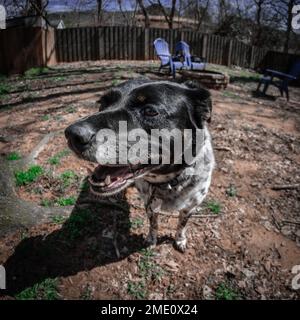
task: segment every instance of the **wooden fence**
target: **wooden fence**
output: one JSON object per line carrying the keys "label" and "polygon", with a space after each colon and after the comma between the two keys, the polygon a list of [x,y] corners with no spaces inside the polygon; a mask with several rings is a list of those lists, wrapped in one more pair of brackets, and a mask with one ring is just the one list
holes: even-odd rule
{"label": "wooden fence", "polygon": [[74,28],[56,30],[56,43],[57,61],[62,62],[107,59],[143,60],[156,59],[156,57],[153,46],[153,42],[156,38],[161,37],[165,39],[170,45],[170,49],[173,53],[175,45],[178,41],[183,40],[189,44],[194,55],[205,57],[209,63],[228,65],[234,64],[242,67],[251,68],[256,68],[265,55],[266,50],[247,45],[239,41],[224,37],[201,33],[193,31],[186,31],[150,28],[152,29],[147,29],[136,27],[129,27],[116,26],[112,27],[96,27]]}
{"label": "wooden fence", "polygon": [[118,26],[106,27],[90,27],[44,30],[40,28],[19,28],[4,30],[0,30],[0,73],[20,73],[31,67],[56,64],[58,62],[68,62],[92,60],[142,60],[157,59],[153,46],[153,42],[157,37],[162,37],[169,43],[170,51],[174,52],[175,44],[182,39],[190,45],[192,54],[206,58],[207,62],[229,66],[234,65],[247,68],[257,69],[272,68],[287,72],[289,68],[295,59],[300,59],[298,55],[288,55],[248,45],[234,39],[209,34],[205,34],[194,31],[184,31],[177,29],[172,30],[153,28],[147,29],[139,27]]}
{"label": "wooden fence", "polygon": [[30,68],[39,66],[50,65],[54,65],[57,63],[55,49],[55,35],[53,30],[47,30],[37,27],[29,27],[25,28],[15,28],[4,30],[0,30],[0,73],[7,74],[15,74],[22,73]]}
{"label": "wooden fence", "polygon": [[192,54],[206,58],[207,62],[229,66],[234,65],[242,67],[262,70],[266,68],[274,68],[278,70],[287,72],[294,60],[300,58],[299,55],[289,55],[248,45],[240,41],[234,39],[192,31],[184,31],[177,29],[172,30],[155,28],[145,29],[140,27],[118,26],[110,27],[95,27],[73,28],[59,30],[55,30],[57,62],[65,62],[106,59],[109,60],[142,60],[157,59],[153,46],[154,40],[159,37],[164,38],[169,44],[171,52],[174,52],[175,45],[178,41],[183,40],[187,42],[190,46]]}

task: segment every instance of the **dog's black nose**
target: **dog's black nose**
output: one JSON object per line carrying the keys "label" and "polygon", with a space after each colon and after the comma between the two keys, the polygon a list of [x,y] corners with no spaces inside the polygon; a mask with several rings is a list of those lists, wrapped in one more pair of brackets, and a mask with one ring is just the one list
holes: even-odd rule
{"label": "dog's black nose", "polygon": [[88,148],[95,137],[95,130],[91,127],[87,125],[81,124],[74,124],[70,126],[65,130],[65,135],[67,139],[71,142],[71,147],[73,148],[75,147],[77,151],[78,151],[82,152]]}

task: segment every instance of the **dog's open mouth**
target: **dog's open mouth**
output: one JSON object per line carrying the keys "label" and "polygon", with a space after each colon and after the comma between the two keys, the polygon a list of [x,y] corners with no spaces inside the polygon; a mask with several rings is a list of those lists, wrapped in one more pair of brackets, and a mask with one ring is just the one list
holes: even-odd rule
{"label": "dog's open mouth", "polygon": [[116,193],[120,191],[131,184],[137,178],[142,176],[148,172],[149,168],[138,165],[134,166],[124,165],[125,166],[118,165],[114,166],[108,165],[98,165],[90,175],[88,179],[90,186],[91,192],[96,195],[104,196],[108,196]]}

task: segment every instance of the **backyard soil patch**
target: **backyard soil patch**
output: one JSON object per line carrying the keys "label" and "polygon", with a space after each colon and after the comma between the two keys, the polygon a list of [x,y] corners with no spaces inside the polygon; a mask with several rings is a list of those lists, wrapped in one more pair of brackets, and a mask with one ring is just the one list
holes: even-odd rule
{"label": "backyard soil patch", "polygon": [[[292,289],[293,266],[300,265],[300,171],[300,88],[292,88],[290,102],[278,97],[276,89],[269,91],[277,99],[259,98],[252,94],[257,84],[257,75],[246,70],[212,66],[212,70],[228,73],[232,81],[224,91],[211,90],[213,101],[213,117],[210,125],[216,158],[216,165],[209,194],[199,213],[190,220],[188,233],[189,243],[186,253],[182,255],[172,247],[178,217],[175,212],[160,215],[159,243],[155,249],[145,248],[143,241],[149,227],[142,200],[134,187],[128,188],[125,193],[109,200],[99,201],[90,194],[86,180],[89,163],[79,159],[68,150],[63,131],[73,121],[97,111],[100,107],[97,103],[104,91],[123,81],[143,75],[155,79],[172,79],[157,72],[157,63],[125,62],[100,62],[61,64],[38,77],[22,77],[6,80],[13,88],[9,94],[1,97],[0,112],[1,137],[0,142],[2,181],[0,196],[0,223],[2,230],[0,237],[0,264],[5,266],[8,277],[5,298],[32,299],[142,299],[195,299],[300,299],[300,292]],[[32,165],[40,167],[43,171],[27,171]],[[16,172],[27,172],[19,182]],[[9,220],[5,212],[8,207],[10,211]],[[12,203],[20,205],[21,209],[16,208]],[[33,172],[38,172],[36,176],[29,176]]]}

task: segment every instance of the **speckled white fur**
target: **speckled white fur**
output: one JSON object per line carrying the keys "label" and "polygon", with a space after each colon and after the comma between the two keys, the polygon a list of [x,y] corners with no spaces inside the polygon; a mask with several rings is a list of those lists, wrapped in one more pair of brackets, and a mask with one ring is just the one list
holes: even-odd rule
{"label": "speckled white fur", "polygon": [[[176,234],[175,243],[177,248],[181,251],[185,251],[187,243],[186,234],[186,225],[189,218],[197,207],[201,204],[208,192],[211,181],[212,172],[215,164],[210,135],[206,126],[204,129],[204,139],[202,148],[198,152],[196,159],[192,166],[184,169],[180,172],[156,176],[152,173],[149,175],[135,181],[135,184],[141,195],[145,203],[147,214],[150,220],[150,228],[147,240],[151,245],[155,245],[157,240],[157,228],[158,224],[157,220],[160,211],[179,211],[179,221]],[[161,188],[159,184],[172,180],[176,176],[180,182],[175,186],[171,188]]]}

